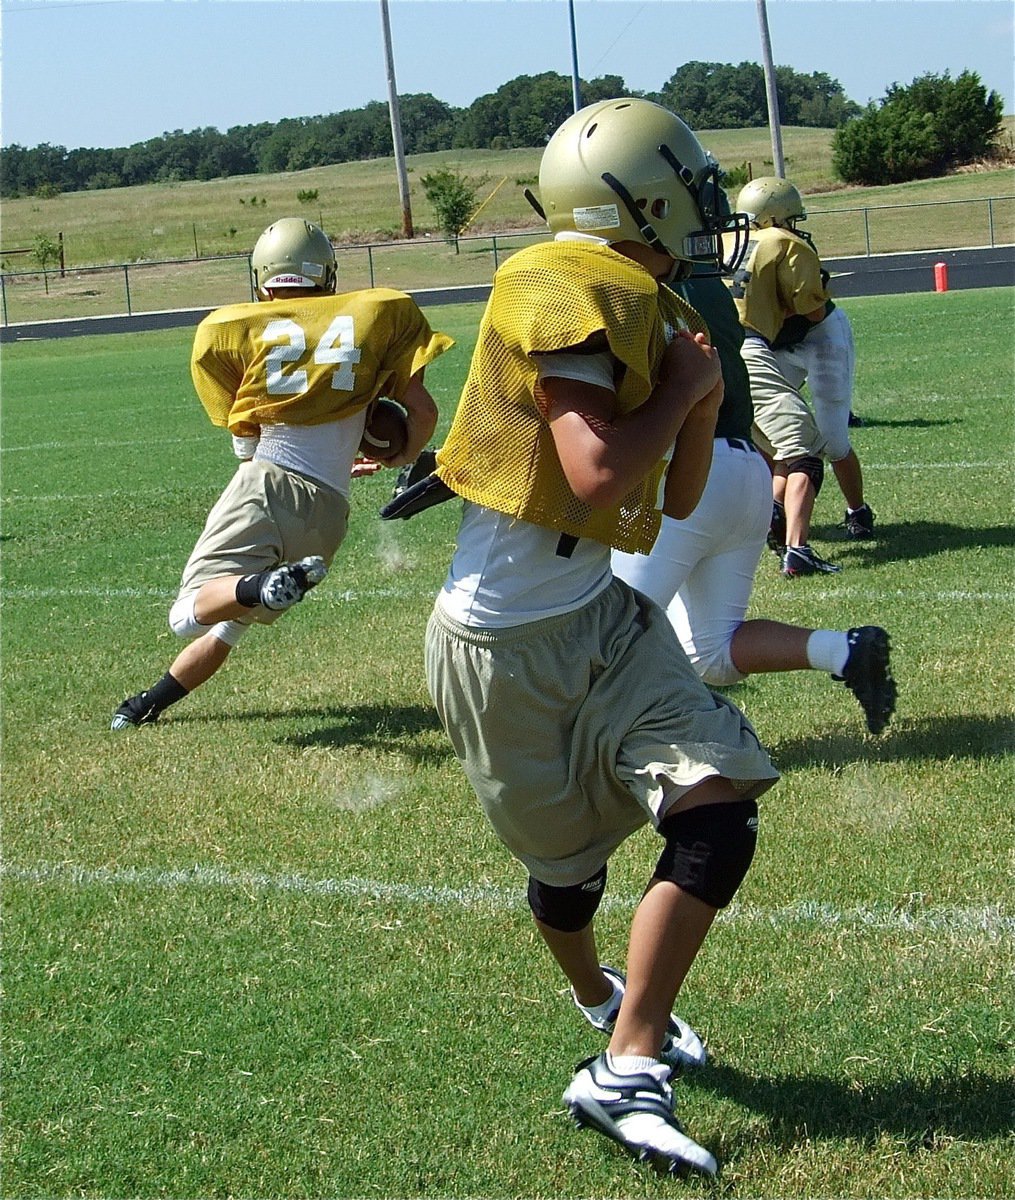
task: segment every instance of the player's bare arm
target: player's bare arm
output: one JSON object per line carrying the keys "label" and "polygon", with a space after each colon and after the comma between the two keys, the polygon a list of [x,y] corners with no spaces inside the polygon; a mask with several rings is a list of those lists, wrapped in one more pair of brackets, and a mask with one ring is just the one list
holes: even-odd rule
{"label": "player's bare arm", "polygon": [[423,382],[423,369],[412,375],[404,392],[397,400],[406,409],[408,437],[402,452],[380,462],[389,467],[399,467],[415,461],[433,435],[438,419],[438,407]]}
{"label": "player's bare arm", "polygon": [[542,380],[540,398],[568,484],[577,497],[595,508],[612,508],[654,467],[674,442],[690,410],[722,380],[716,351],[699,337],[677,336],[665,351],[659,382],[645,403],[629,413],[617,415],[615,392],[577,381],[553,376]]}
{"label": "player's bare arm", "polygon": [[695,509],[705,488],[711,466],[717,418],[724,394],[724,384],[721,377],[718,384],[697,404],[689,412],[677,436],[674,452],[667,472],[664,493],[663,511],[668,516],[678,520],[686,519]]}

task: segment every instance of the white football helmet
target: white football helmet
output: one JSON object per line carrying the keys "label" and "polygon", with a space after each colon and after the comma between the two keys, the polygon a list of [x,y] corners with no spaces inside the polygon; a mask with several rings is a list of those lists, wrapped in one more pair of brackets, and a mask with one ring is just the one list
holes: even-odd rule
{"label": "white football helmet", "polygon": [[[590,104],[566,120],[553,134],[543,154],[539,174],[540,210],[552,232],[577,231],[601,237],[610,243],[627,240],[640,242],[683,263],[705,262],[735,270],[746,248],[747,222],[741,215],[720,212],[719,165],[707,154],[690,128],[671,111],[642,98],[622,98]],[[736,233],[737,263],[723,264],[721,233]]]}
{"label": "white football helmet", "polygon": [[299,288],[334,293],[337,282],[337,260],[331,243],[320,227],[302,218],[288,217],[279,219],[267,228],[258,239],[251,254],[251,270],[255,293],[260,299],[268,299],[270,290],[276,288]]}

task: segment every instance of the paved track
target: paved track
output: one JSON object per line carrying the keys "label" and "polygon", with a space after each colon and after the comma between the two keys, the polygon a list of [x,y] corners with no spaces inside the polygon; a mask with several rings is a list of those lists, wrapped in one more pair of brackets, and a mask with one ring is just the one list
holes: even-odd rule
{"label": "paved track", "polygon": [[[833,292],[837,298],[931,291],[935,288],[935,264],[946,264],[949,290],[1015,285],[1015,245],[989,248],[934,251],[825,260],[825,265],[833,274]],[[0,328],[0,343],[76,336],[176,328],[196,325],[211,309],[200,308],[5,325]],[[489,284],[467,287],[421,290],[410,293],[421,306],[486,300],[489,293]]]}

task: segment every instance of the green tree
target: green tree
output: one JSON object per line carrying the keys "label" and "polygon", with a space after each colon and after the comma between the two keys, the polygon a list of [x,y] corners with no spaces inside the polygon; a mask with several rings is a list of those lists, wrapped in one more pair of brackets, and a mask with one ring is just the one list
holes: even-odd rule
{"label": "green tree", "polygon": [[436,99],[430,94],[410,94],[398,97],[405,151],[408,155],[451,149],[458,126],[463,117],[463,111]]}
{"label": "green tree", "polygon": [[836,130],[832,144],[832,166],[838,176],[846,182],[868,185],[888,184],[943,174],[955,167],[990,155],[1000,129],[1003,113],[1003,100],[994,90],[988,94],[976,73],[965,71],[953,81],[949,74],[925,74],[906,86],[892,84],[882,101],[868,105],[862,115]]}
{"label": "green tree", "polygon": [[441,167],[423,176],[420,180],[426,196],[434,210],[439,227],[447,241],[454,244],[456,254],[459,253],[458,237],[466,223],[476,209],[479,191],[488,181],[489,175],[473,178],[465,177],[458,168]]}
{"label": "green tree", "polygon": [[[681,66],[653,98],[676,113],[694,129],[749,128],[764,125],[768,122],[767,97],[763,68],[757,63],[745,62],[735,65],[713,62],[692,61]],[[841,84],[824,73],[803,74],[783,65],[776,68],[776,85],[781,123],[788,125],[835,127],[861,109],[846,97]]]}
{"label": "green tree", "polygon": [[48,235],[40,234],[34,238],[32,255],[43,271],[45,293],[49,295],[48,284],[48,264],[59,262],[61,253],[59,243],[52,240]]}
{"label": "green tree", "polygon": [[[573,112],[572,80],[555,72],[547,72],[536,76],[519,76],[498,88],[496,92],[479,97],[464,113],[455,133],[455,147],[505,149],[544,145],[557,127]],[[580,81],[583,104],[630,94],[620,76],[605,76],[588,82]]]}

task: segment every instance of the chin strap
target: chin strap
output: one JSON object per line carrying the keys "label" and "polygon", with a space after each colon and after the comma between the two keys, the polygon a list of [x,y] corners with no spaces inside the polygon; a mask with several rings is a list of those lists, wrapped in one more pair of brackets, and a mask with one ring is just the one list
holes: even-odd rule
{"label": "chin strap", "polygon": [[601,178],[617,195],[638,227],[640,232],[648,245],[662,254],[670,255],[670,251],[660,239],[652,226],[647,220],[631,194],[621,182],[609,172],[604,172]]}
{"label": "chin strap", "polygon": [[531,190],[526,187],[523,191],[523,196],[541,219],[546,221],[546,214],[540,203]]}

